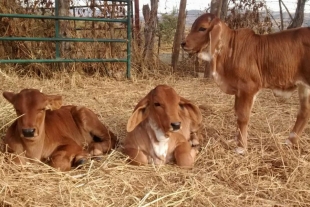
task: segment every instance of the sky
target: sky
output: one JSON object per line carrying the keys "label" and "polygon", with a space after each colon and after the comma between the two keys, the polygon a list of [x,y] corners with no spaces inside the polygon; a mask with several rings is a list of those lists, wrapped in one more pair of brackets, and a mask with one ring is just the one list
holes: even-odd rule
{"label": "sky", "polygon": [[[159,0],[159,13],[169,13],[174,7],[178,8],[180,3],[180,0]],[[209,7],[210,3],[211,0],[187,0],[187,5],[186,9],[189,10],[204,10]],[[275,11],[279,11],[279,5],[278,0],[265,0],[266,3],[268,8]],[[297,3],[297,0],[283,0],[283,1],[288,8],[290,12],[295,12],[296,7]],[[150,4],[150,0],[140,0],[140,7],[142,11],[142,6],[145,4]],[[310,12],[310,1],[308,1],[305,8],[305,12]],[[281,9],[285,10],[284,8]]]}

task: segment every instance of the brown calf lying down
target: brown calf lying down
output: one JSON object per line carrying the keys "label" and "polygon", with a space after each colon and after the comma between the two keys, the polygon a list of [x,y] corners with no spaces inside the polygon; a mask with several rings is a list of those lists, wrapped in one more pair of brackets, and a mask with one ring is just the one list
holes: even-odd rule
{"label": "brown calf lying down", "polygon": [[235,95],[235,112],[237,117],[238,131],[237,139],[238,143],[237,152],[242,153],[247,149],[247,131],[251,109],[256,96],[262,88],[268,88],[273,90],[276,95],[290,95],[294,89],[298,87],[300,103],[300,108],[295,125],[292,130],[287,141],[288,144],[297,144],[299,136],[307,123],[310,113],[310,28],[301,28],[288,30],[272,34],[264,35],[258,35],[249,29],[243,29],[233,30],[227,27],[227,25],[218,18],[211,14],[204,14],[197,18],[193,24],[190,32],[181,46],[190,53],[198,53],[198,57],[207,61],[211,61],[211,71],[215,81],[223,91],[229,94]]}
{"label": "brown calf lying down", "polygon": [[173,162],[182,167],[191,167],[193,166],[196,153],[196,149],[192,147],[190,142],[198,144],[197,137],[190,135],[199,129],[202,118],[201,113],[198,107],[194,105],[189,101],[178,95],[173,88],[165,85],[159,85],[148,93],[136,106],[132,115],[128,121],[127,126],[128,133],[123,143],[123,151],[131,160],[131,164],[136,164],[136,165],[152,163],[158,165]]}
{"label": "brown calf lying down", "polygon": [[[61,106],[62,102],[61,96],[53,95],[46,95],[35,89],[23,89],[20,93],[4,92],[3,95],[14,107],[19,118],[9,127],[4,139],[4,143],[8,145],[8,151],[17,155],[15,161],[19,163],[23,164],[27,161],[19,154],[25,153],[26,157],[31,159],[45,161],[53,167],[66,171],[83,163],[86,159],[89,153],[92,155],[99,155],[107,152],[114,148],[116,143],[116,136],[104,126],[93,112],[85,107],[71,106]],[[83,150],[83,146],[87,148],[88,152]]]}

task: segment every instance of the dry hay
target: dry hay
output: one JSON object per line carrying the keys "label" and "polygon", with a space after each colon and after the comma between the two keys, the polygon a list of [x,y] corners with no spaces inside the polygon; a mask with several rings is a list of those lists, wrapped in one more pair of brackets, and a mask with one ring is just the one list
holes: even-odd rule
{"label": "dry hay", "polygon": [[[300,149],[289,149],[283,144],[295,119],[298,106],[296,95],[288,100],[276,99],[269,90],[259,94],[252,113],[249,135],[249,153],[243,156],[235,154],[233,150],[235,146],[233,140],[236,128],[233,107],[233,97],[222,93],[211,80],[206,80],[194,78],[178,78],[174,76],[168,76],[159,80],[152,79],[144,80],[121,81],[99,78],[88,78],[78,75],[71,76],[64,74],[59,79],[42,80],[23,78],[0,73],[1,84],[1,92],[8,90],[16,92],[26,87],[42,88],[45,93],[60,94],[64,97],[64,104],[75,104],[84,105],[96,111],[101,120],[123,140],[126,123],[137,101],[157,84],[168,84],[175,88],[181,95],[193,101],[199,105],[203,113],[204,138],[201,149],[196,161],[195,168],[191,170],[182,170],[175,166],[169,165],[159,167],[150,165],[141,167],[126,165],[126,157],[116,150],[105,156],[99,161],[90,161],[81,168],[63,173],[53,169],[40,162],[23,166],[17,166],[10,162],[10,155],[1,154],[0,159],[0,206],[136,206],[279,206],[310,206],[310,176],[309,153],[310,144],[308,127],[303,135]],[[7,101],[1,97],[0,101],[1,111],[1,136],[4,135],[8,123],[14,119],[15,115],[13,110]]]}
{"label": "dry hay", "polygon": [[[125,71],[126,64],[119,62],[93,62],[87,63],[77,62],[75,63],[55,63],[51,64],[41,63],[25,63],[22,67],[18,64],[11,64],[12,68],[21,75],[28,75],[44,77],[52,77],[52,71],[77,71],[92,75],[96,73],[110,77],[119,76],[120,71]],[[60,58],[67,59],[127,59],[127,47],[126,43],[116,42],[98,42],[66,42],[60,45]],[[127,39],[127,34],[126,27],[120,23],[95,22],[85,21],[75,21],[60,21],[60,28],[66,28],[64,37],[69,38],[111,39]],[[55,20],[47,19],[36,19],[0,17],[0,36],[7,37],[21,37],[50,38],[56,36],[55,24]],[[26,60],[37,59],[56,59],[56,43],[45,41],[0,41],[0,59],[22,59]],[[30,14],[41,15],[42,11],[37,9],[26,9],[20,5],[28,3],[33,4],[34,2],[42,4],[49,4],[49,1],[23,1],[23,3],[9,0],[0,1],[0,13],[15,14]],[[47,13],[46,16],[53,15]]]}

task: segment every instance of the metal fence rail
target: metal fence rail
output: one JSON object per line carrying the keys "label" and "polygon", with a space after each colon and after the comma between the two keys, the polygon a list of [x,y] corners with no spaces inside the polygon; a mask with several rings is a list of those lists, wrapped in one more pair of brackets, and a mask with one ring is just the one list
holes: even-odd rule
{"label": "metal fence rail", "polygon": [[[58,63],[62,62],[66,63],[75,62],[125,62],[127,65],[126,75],[128,79],[130,76],[131,48],[131,19],[132,15],[131,0],[109,0],[112,2],[125,2],[127,7],[127,14],[126,18],[122,19],[99,18],[85,17],[59,16],[59,0],[55,0],[55,16],[34,15],[28,14],[1,14],[0,12],[0,17],[15,18],[45,19],[51,19],[55,20],[55,36],[50,38],[34,37],[0,37],[0,41],[36,41],[55,42],[55,59],[0,59],[0,63]],[[60,36],[60,27],[59,20],[89,21],[96,22],[110,22],[123,23],[127,25],[127,39],[112,39],[90,38],[64,38]],[[73,59],[61,58],[60,53],[60,42],[115,42],[126,43],[127,49],[127,57],[118,59],[119,58],[101,59]]]}

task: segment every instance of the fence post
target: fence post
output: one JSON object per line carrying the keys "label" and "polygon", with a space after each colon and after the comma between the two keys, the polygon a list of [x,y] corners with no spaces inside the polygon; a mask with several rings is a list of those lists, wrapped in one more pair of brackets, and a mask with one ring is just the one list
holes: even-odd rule
{"label": "fence post", "polygon": [[[54,25],[55,31],[54,36],[50,37],[30,37],[9,35],[0,37],[1,42],[27,41],[44,42],[50,42],[55,43],[55,58],[50,58],[48,59],[40,56],[36,57],[31,57],[27,59],[23,59],[18,57],[8,57],[5,59],[0,59],[0,63],[14,63],[18,64],[27,63],[65,63],[88,62],[88,63],[95,62],[126,62],[127,69],[126,72],[126,76],[130,78],[131,47],[131,34],[132,26],[131,28],[132,7],[132,0],[110,0],[113,1],[126,2],[125,4],[127,7],[127,18],[117,19],[86,17],[73,17],[68,14],[70,5],[68,0],[55,0],[55,15],[49,15],[24,14],[0,13],[0,18],[4,17],[9,18],[38,19],[44,20],[46,19],[54,21]],[[118,39],[89,37],[87,38],[77,38],[69,37],[68,29],[65,25],[62,30],[61,23],[62,21],[68,25],[68,21],[80,21],[103,22],[115,22],[127,24],[127,38]],[[96,42],[101,43],[105,42],[112,43],[118,42],[121,43],[126,44],[127,50],[127,57],[109,58],[79,58],[75,56],[69,57],[65,57],[67,53],[62,53],[62,49],[66,49],[66,48],[72,42]],[[61,3],[65,3],[64,7],[61,7]],[[62,13],[59,8],[63,8],[64,10]],[[64,42],[65,46],[61,47]],[[76,7],[71,7],[74,9]]]}
{"label": "fence post", "polygon": [[180,51],[180,46],[182,39],[182,33],[184,32],[185,26],[185,21],[186,15],[185,17],[186,11],[186,0],[181,0],[180,2],[179,13],[178,18],[177,27],[174,39],[172,57],[172,65],[173,71],[175,71],[177,67],[178,60]]}

